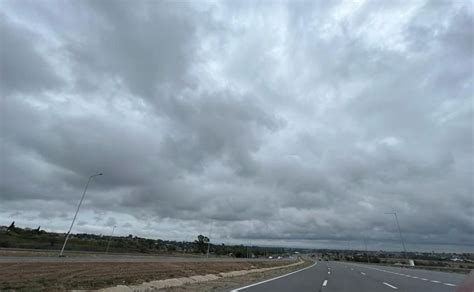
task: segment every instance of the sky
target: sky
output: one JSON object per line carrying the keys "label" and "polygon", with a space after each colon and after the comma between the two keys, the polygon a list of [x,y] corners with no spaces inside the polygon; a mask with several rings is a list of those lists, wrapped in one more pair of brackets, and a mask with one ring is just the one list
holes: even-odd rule
{"label": "sky", "polygon": [[474,252],[473,53],[473,1],[122,1],[47,1],[4,0],[0,1],[1,105],[0,225],[39,226],[46,230],[66,233],[89,176],[101,172],[105,175],[92,178],[73,231],[108,235],[116,224],[115,234],[179,240],[194,240],[198,234],[210,235],[212,242],[319,248],[363,248],[364,237],[371,250],[402,250],[395,217],[384,212],[397,212],[408,250]]}

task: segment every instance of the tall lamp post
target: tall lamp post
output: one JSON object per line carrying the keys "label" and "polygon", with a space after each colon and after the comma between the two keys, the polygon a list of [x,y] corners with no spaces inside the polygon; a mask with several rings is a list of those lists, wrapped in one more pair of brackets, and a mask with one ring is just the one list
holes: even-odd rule
{"label": "tall lamp post", "polygon": [[365,248],[367,259],[367,263],[370,264],[369,256],[368,251],[366,239],[364,236],[364,242]]}
{"label": "tall lamp post", "polygon": [[75,221],[78,213],[83,201],[85,195],[91,180],[94,178],[94,177],[103,175],[102,173],[98,173],[90,176],[86,185],[80,201],[73,219],[69,229],[66,236],[65,240],[60,253],[59,255],[60,257],[63,256],[64,250],[66,246],[68,240]]}
{"label": "tall lamp post", "polygon": [[211,221],[210,232],[209,231],[209,236],[207,244],[207,250],[206,257],[209,258],[210,246],[210,240],[212,235],[213,221]]}
{"label": "tall lamp post", "polygon": [[404,256],[407,261],[407,253],[404,241],[401,230],[397,214],[396,212],[388,212],[384,214],[393,215],[394,215],[397,224],[400,237],[401,242],[403,247],[404,252]]}
{"label": "tall lamp post", "polygon": [[109,249],[111,240],[113,236],[115,228],[117,227],[114,225],[112,231],[111,235],[109,237],[106,249],[105,254],[108,254]]}

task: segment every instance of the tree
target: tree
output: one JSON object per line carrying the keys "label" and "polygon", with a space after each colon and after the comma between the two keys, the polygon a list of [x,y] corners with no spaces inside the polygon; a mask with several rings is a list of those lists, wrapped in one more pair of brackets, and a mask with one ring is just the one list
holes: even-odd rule
{"label": "tree", "polygon": [[209,238],[202,235],[198,235],[198,239],[195,242],[197,245],[198,250],[202,253],[205,253],[207,249],[207,243],[209,242]]}
{"label": "tree", "polygon": [[14,231],[16,227],[15,226],[15,221],[13,221],[7,229],[7,233],[9,231]]}

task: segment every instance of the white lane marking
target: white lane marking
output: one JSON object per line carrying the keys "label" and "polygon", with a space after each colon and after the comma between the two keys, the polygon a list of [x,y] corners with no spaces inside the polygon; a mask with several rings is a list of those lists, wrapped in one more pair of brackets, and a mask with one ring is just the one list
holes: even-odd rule
{"label": "white lane marking", "polygon": [[327,286],[327,282],[329,281],[325,280],[324,281],[322,286],[325,287]]}
{"label": "white lane marking", "polygon": [[332,272],[328,271],[328,275],[329,274]]}
{"label": "white lane marking", "polygon": [[363,272],[361,272],[362,275],[367,275]]}
{"label": "white lane marking", "polygon": [[383,284],[389,287],[395,289],[399,289],[397,287],[392,285],[385,282],[383,282]]}
{"label": "white lane marking", "polygon": [[248,288],[262,284],[268,282],[275,280],[291,275],[311,268],[315,266],[316,266],[317,262],[316,263],[308,267],[306,267],[296,271],[283,275],[273,278],[256,283],[252,284],[242,287],[231,290],[230,292],[237,292]]}
{"label": "white lane marking", "polygon": [[[399,273],[394,272],[376,268],[371,267],[367,267],[356,265],[359,267],[363,267],[369,269],[375,270],[383,272],[395,274],[401,276],[410,277],[408,278],[418,279],[424,281],[429,281],[433,283],[441,283],[439,280],[431,280],[424,278],[419,277],[405,274]],[[455,284],[447,283],[442,283],[447,286],[456,286]],[[384,284],[390,285],[388,284],[384,282]],[[352,267],[351,270],[353,270]],[[393,288],[396,289],[398,288]]]}

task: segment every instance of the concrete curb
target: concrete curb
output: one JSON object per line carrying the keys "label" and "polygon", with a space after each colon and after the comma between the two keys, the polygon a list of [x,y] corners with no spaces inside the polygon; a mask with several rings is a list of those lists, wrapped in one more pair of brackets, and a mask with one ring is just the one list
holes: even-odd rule
{"label": "concrete curb", "polygon": [[[300,265],[305,262],[299,258],[298,262],[293,263],[288,265],[267,268],[244,270],[234,271],[228,272],[224,272],[217,274],[198,275],[194,276],[187,277],[166,279],[147,282],[137,285],[132,285],[128,286],[124,285],[119,285],[114,287],[104,288],[95,291],[108,292],[148,292],[160,289],[179,286],[187,284],[205,282],[215,280],[222,278],[233,277],[240,276],[252,273],[262,272],[290,267]],[[76,291],[82,291],[80,290],[73,290]]]}

